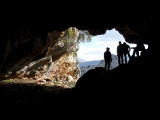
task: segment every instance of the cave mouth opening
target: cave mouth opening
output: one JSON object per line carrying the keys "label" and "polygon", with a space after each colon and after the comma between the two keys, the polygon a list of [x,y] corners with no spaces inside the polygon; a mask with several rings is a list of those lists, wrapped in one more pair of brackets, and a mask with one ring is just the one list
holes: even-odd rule
{"label": "cave mouth opening", "polygon": [[[16,95],[20,95],[17,98],[20,98],[21,101],[23,102],[23,101],[28,101],[25,99],[24,100],[22,99],[21,98],[28,98],[28,100],[32,100],[30,99],[31,97],[34,98],[35,95],[38,98],[36,100],[39,101],[39,98],[43,98],[44,95],[43,94],[41,94],[42,96],[38,97],[39,95],[37,95],[37,93],[39,94],[39,93],[46,93],[51,90],[49,89],[47,92],[43,92],[45,90],[38,86],[38,87],[35,87],[35,86],[31,87],[30,86],[28,87],[28,85],[26,86],[25,87],[21,85],[21,86],[17,86],[18,87],[18,89],[15,88],[14,86],[13,87],[12,86],[7,87],[7,84],[6,87],[3,86],[3,87],[0,87],[1,89],[0,91],[2,91],[3,92],[4,91],[6,94],[2,94],[1,98],[3,98],[2,100],[4,100],[6,104],[9,101],[10,102],[10,100],[14,99],[12,98],[14,94],[12,94],[15,90],[17,93]],[[86,84],[86,81],[85,80],[83,85],[86,85],[88,88],[89,89],[92,90],[92,88],[90,88],[90,86],[94,86],[94,83],[92,84],[90,83],[90,81],[89,81],[89,84]],[[152,69],[148,69],[144,71],[147,77],[144,78],[147,78],[148,77],[149,78],[150,76],[153,75],[153,74],[150,75],[146,73],[149,73]],[[139,83],[139,81],[138,80],[140,80],[140,78],[137,77],[138,75],[141,75],[142,73],[139,73],[137,76],[133,77],[136,78],[136,79],[134,79],[132,78],[132,81],[137,80],[138,82],[135,83]],[[39,37],[38,38],[35,37],[35,38],[38,42],[42,43],[42,46],[44,41],[43,40],[39,39]],[[20,50],[24,52],[24,55],[26,56],[25,52],[27,52],[27,51],[24,51],[20,49],[16,49],[20,51]],[[57,84],[59,84],[56,82],[54,84],[56,84],[58,88],[56,90],[60,90]],[[6,81],[6,84],[7,82],[12,82],[12,80],[11,79]],[[42,81],[39,81],[42,84],[46,82],[42,80]],[[142,85],[142,89],[143,89],[143,86],[147,86],[148,87],[148,84],[147,85],[141,84]],[[123,27],[123,28],[126,28],[126,29],[124,30],[125,32],[124,32],[124,35],[127,32],[125,31],[127,28],[126,27]],[[12,103],[16,103],[15,101],[19,101],[20,102],[19,100],[15,100],[15,101],[13,100],[13,102]],[[103,56],[103,54],[105,50],[103,50],[101,55]],[[129,35],[133,35],[131,34],[133,31],[131,31],[131,33],[128,33]],[[35,41],[33,41],[34,39],[31,39],[31,41],[33,41],[32,43],[34,42],[35,43]],[[16,42],[15,43],[17,43],[17,46],[19,41],[17,41],[15,40]],[[8,101],[5,101],[5,98],[7,98],[8,99]],[[25,41],[25,42],[23,41],[24,43],[23,44],[25,45],[25,42],[28,42],[28,41]],[[16,54],[14,54],[15,58],[17,57]],[[138,88],[136,86],[134,87],[135,89]],[[44,103],[43,99],[42,99],[42,103]],[[24,91],[23,89],[25,89],[27,92]],[[26,93],[26,94],[22,94],[23,92],[24,91],[24,93]],[[118,45],[118,40],[116,44]],[[97,86],[97,81],[95,82]],[[28,91],[28,89],[30,87],[30,90]],[[141,91],[140,93],[143,93],[143,91]],[[5,42],[6,44],[9,45],[9,44],[7,44],[7,42]],[[110,29],[106,27],[106,29]],[[113,53],[111,48],[111,52]],[[47,95],[51,95],[51,94],[47,94]],[[8,95],[10,95],[10,97],[8,97]],[[38,47],[34,44],[36,46],[35,48]],[[49,102],[46,100],[47,103]],[[16,33],[13,31],[13,33]],[[155,35],[152,33],[152,35]],[[25,37],[25,36],[22,36],[22,37]],[[28,36],[28,39],[30,36]],[[105,49],[107,46],[105,46]],[[146,68],[143,69],[142,70],[146,69]],[[100,84],[103,85],[103,83]],[[136,84],[133,84],[133,85],[136,85]],[[34,87],[35,89],[32,89]],[[27,97],[25,96],[27,94]],[[21,95],[24,95],[21,97]],[[108,30],[107,32],[109,32]],[[122,30],[121,32],[123,32]],[[146,33],[148,33],[147,31]],[[146,37],[148,37],[147,35]],[[11,43],[10,45],[12,45]],[[30,44],[28,44],[30,46]],[[41,48],[41,46],[39,46]],[[26,58],[27,60],[28,58]],[[14,63],[16,65],[16,63]],[[149,81],[148,83],[150,83]],[[82,88],[84,87],[82,86]],[[96,90],[98,90],[97,88]],[[117,88],[116,90],[118,90]],[[19,92],[20,94],[18,94]],[[32,93],[31,95],[30,93]],[[121,26],[118,26],[121,27]],[[8,41],[10,42],[9,40]],[[4,46],[6,47],[5,45]],[[22,48],[22,47],[19,47]],[[41,69],[41,68],[38,68]],[[146,71],[149,71],[149,72]],[[143,76],[141,77],[142,78]],[[51,101],[52,99],[50,100]],[[41,41],[43,41],[41,42]],[[29,42],[29,43],[31,43]],[[88,44],[90,44],[88,43]],[[9,47],[10,48],[10,46]],[[32,51],[32,49],[31,50]],[[134,71],[133,72],[134,73]],[[154,77],[152,76],[152,77]],[[91,79],[91,80],[93,80]],[[129,84],[129,85],[131,85]],[[100,87],[102,87],[100,86]],[[146,90],[144,89],[144,90]],[[8,90],[8,92],[7,91]],[[102,92],[100,91],[100,92]],[[148,91],[147,92],[148,93]],[[8,94],[8,93],[10,93]],[[7,95],[7,97],[6,96]],[[139,28],[139,27],[138,27]],[[85,28],[86,29],[86,28]],[[89,30],[89,29],[88,29]],[[98,29],[97,29],[98,30]],[[135,29],[136,30],[136,29]],[[150,31],[150,30],[149,30]],[[154,31],[153,31],[154,32]],[[144,32],[145,33],[145,32]],[[21,33],[20,33],[21,34]],[[140,34],[141,35],[141,34]],[[145,34],[146,35],[146,34]],[[18,36],[18,35],[17,35]],[[14,41],[13,41],[14,42]],[[40,45],[40,44],[39,44]],[[94,47],[93,47],[94,48]],[[9,51],[9,50],[8,51]],[[14,53],[14,52],[13,52]],[[20,55],[21,55],[21,54]],[[8,59],[8,58],[7,58]],[[15,60],[16,61],[16,60]],[[8,62],[9,62],[9,61]],[[7,65],[7,64],[6,64]],[[47,67],[47,66],[46,66]],[[148,67],[148,66],[147,66]],[[150,67],[149,67],[150,68]],[[139,70],[140,71],[140,70]],[[53,71],[54,72],[54,71]],[[137,72],[138,73],[138,72]],[[149,77],[148,76],[149,76]],[[137,79],[138,78],[138,79]],[[144,80],[145,80],[145,79]],[[47,80],[46,80],[47,81]],[[51,81],[52,82],[52,81]],[[129,87],[130,87],[130,86]],[[126,90],[126,89],[125,89]],[[13,91],[13,92],[12,92]],[[20,97],[19,97],[20,96]],[[63,99],[64,100],[64,99]],[[22,101],[23,100],[23,101]],[[3,103],[3,102],[2,102]],[[52,102],[53,103],[53,102]]]}
{"label": "cave mouth opening", "polygon": [[[112,69],[116,68],[119,64],[118,65],[117,47],[119,43],[120,40],[123,45],[124,42],[128,44],[130,48],[130,52],[129,52],[131,56],[133,55],[133,51],[137,44],[131,43],[126,42],[124,37],[114,28],[110,30],[107,30],[104,34],[93,36],[92,35],[91,41],[87,42],[83,42],[79,43],[78,58],[77,58],[79,62],[79,66],[81,71],[81,78],[88,70],[93,69],[94,69],[97,67],[103,67],[105,66],[104,57],[104,52],[105,52],[107,47],[109,47],[112,55],[112,60],[111,64],[110,69]],[[146,44],[144,44],[146,50],[148,47],[148,45]],[[129,56],[127,56],[127,63],[129,60]],[[139,51],[139,54],[141,54],[141,51]],[[123,58],[124,60],[122,61],[125,61],[125,58]],[[135,56],[137,56],[136,53]]]}
{"label": "cave mouth opening", "polygon": [[[112,65],[111,63],[112,69],[119,65],[118,64],[116,53],[117,46],[119,41],[123,42],[121,43],[125,42],[124,38],[123,37],[117,30],[113,29],[111,30],[107,30],[105,34],[102,35],[92,36],[92,38],[91,42],[85,43],[87,42],[82,43],[84,42],[79,43],[78,58],[80,64],[83,61],[87,62],[90,61],[99,61],[96,63],[101,63],[99,62],[103,60],[103,55],[106,49],[106,47],[109,47],[111,52],[115,57],[115,60]],[[77,32],[76,28],[71,27],[67,29],[66,36],[64,35],[68,40],[62,39],[60,39],[65,46],[64,47],[58,46],[62,44],[61,43],[57,44],[57,46],[55,50],[59,50],[61,47],[62,49],[67,47],[67,44],[71,44],[71,42],[69,42],[69,39],[73,37],[74,39],[74,33],[76,39]],[[36,71],[39,75],[39,71],[42,71],[40,70],[48,67],[45,65],[41,67],[39,67],[38,63],[36,66],[36,63],[34,67],[28,67],[27,70],[31,73],[29,74],[35,74]],[[54,66],[54,65],[50,67],[52,70],[48,70],[48,72],[53,72],[53,74],[56,74],[57,71],[61,71],[63,75],[63,69],[62,65],[60,65]],[[55,35],[55,34],[60,35],[61,33],[62,32],[54,31],[50,34],[49,33],[49,37],[48,41],[52,41],[51,42],[56,39],[57,39]],[[47,80],[39,80],[38,83],[40,84],[44,84],[49,81],[49,82],[53,83],[51,80],[45,79]],[[61,82],[57,82],[58,80],[56,79],[54,83],[54,85],[56,85],[60,83]],[[68,86],[75,87],[73,86],[77,83],[73,82],[73,84],[69,84]],[[54,53],[51,48],[50,51],[51,56]],[[12,82],[12,79],[8,79],[10,80],[6,80],[5,82]],[[39,42],[43,45],[43,41],[40,39],[39,38]],[[42,64],[47,61],[39,61],[40,63],[41,64]],[[69,76],[68,79],[72,81],[72,77]],[[134,44],[129,44],[131,47],[136,45]],[[64,56],[63,60],[66,60],[67,56]],[[53,47],[52,44],[47,48],[49,48]],[[101,64],[100,67],[104,67],[104,64]],[[31,72],[30,72],[30,68],[34,68]],[[73,74],[72,72],[68,72],[69,74]],[[59,74],[59,78],[62,78],[61,74],[60,76]],[[25,81],[25,75],[23,81],[24,83]],[[64,68],[66,64],[64,61]],[[37,44],[35,48],[40,44]],[[38,60],[40,59],[38,58],[34,60]],[[14,80],[13,82],[18,82]],[[42,47],[41,45],[39,48]],[[48,57],[49,59],[51,58],[49,57]],[[28,72],[25,73],[28,74]],[[32,81],[31,79],[30,82]],[[67,34],[68,32],[68,36]],[[45,57],[44,55],[43,57]],[[46,60],[48,60],[47,58]],[[40,57],[41,59],[41,56]],[[71,57],[72,59],[72,56]],[[88,68],[88,65],[87,66]],[[82,74],[81,75],[82,77]]]}
{"label": "cave mouth opening", "polygon": [[[118,66],[117,48],[119,41],[123,42],[121,43],[125,42],[125,40],[124,38],[117,30],[113,29],[111,30],[107,30],[105,34],[98,35],[96,36],[92,36],[92,40],[89,42],[81,42],[79,45],[78,57],[80,69],[81,71],[81,76],[88,71],[88,70],[93,69],[96,67],[103,67],[105,66],[104,57],[104,52],[105,52],[107,47],[109,47],[112,55],[112,60],[111,64],[110,69],[112,69]],[[133,46],[135,45],[130,45]]]}
{"label": "cave mouth opening", "polygon": [[80,61],[86,61],[99,60],[103,60],[104,58],[103,54],[108,46],[110,48],[110,52],[115,55],[117,55],[117,46],[119,41],[123,42],[121,43],[125,42],[125,39],[124,38],[117,30],[113,29],[111,30],[107,30],[105,34],[97,35],[96,36],[92,36],[92,40],[89,42],[81,42],[79,45],[78,57]]}

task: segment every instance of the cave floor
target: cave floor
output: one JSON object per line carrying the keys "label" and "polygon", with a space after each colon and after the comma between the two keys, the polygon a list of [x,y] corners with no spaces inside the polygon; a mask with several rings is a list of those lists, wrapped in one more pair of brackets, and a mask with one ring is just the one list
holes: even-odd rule
{"label": "cave floor", "polygon": [[76,81],[54,81],[47,79],[49,80],[41,80],[30,78],[26,78],[22,79],[14,78],[16,79],[12,79],[0,80],[0,84],[31,84],[40,85],[54,87],[68,88],[72,88],[75,87]]}
{"label": "cave floor", "polygon": [[73,88],[66,88],[62,86],[54,85],[38,84],[34,83],[37,81],[27,80],[26,80],[22,82],[18,81],[14,81],[6,80],[5,82],[1,82],[0,85],[0,106],[8,106],[26,104],[24,105],[32,104],[30,105],[37,104],[54,104],[54,100],[55,101],[63,96],[63,97],[68,94],[65,93],[67,93]]}

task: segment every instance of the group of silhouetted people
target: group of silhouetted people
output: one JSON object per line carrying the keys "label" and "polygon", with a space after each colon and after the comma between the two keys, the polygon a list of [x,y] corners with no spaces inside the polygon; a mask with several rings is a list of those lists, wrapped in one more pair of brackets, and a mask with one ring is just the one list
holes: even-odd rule
{"label": "group of silhouetted people", "polygon": [[118,61],[119,65],[122,64],[123,64],[123,56],[125,59],[125,64],[127,64],[127,54],[129,58],[131,57],[130,54],[130,49],[131,49],[129,45],[127,43],[126,45],[126,41],[125,43],[124,41],[122,45],[121,41],[119,41],[119,45],[117,47],[117,51]]}
{"label": "group of silhouetted people", "polygon": [[[125,43],[124,41],[122,45],[121,41],[119,41],[119,45],[117,47],[117,51],[118,61],[119,65],[124,64],[123,60],[125,60],[125,64],[129,63],[127,61],[127,55],[129,59],[132,57],[135,57],[135,53],[136,54],[138,58],[139,56],[139,51],[143,52],[145,49],[144,45],[142,44],[144,43],[138,42],[136,47],[132,47],[133,50],[134,48],[132,56],[130,55],[130,51],[131,49],[129,45],[127,43],[126,45],[126,41]],[[107,47],[105,52],[104,53],[105,67],[105,71],[106,69],[109,70],[110,68],[110,64],[112,61],[112,56],[110,50],[111,49]]]}

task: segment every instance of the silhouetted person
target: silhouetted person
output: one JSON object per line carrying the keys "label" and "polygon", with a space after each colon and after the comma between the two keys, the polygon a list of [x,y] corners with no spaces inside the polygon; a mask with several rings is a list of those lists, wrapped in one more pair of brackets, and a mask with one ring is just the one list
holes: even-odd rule
{"label": "silhouetted person", "polygon": [[118,61],[119,65],[122,64],[123,64],[123,46],[121,42],[122,41],[119,41],[119,45],[117,47],[117,51]]}
{"label": "silhouetted person", "polygon": [[110,63],[112,62],[112,58],[110,50],[111,49],[107,47],[105,52],[104,53],[105,67],[105,71],[106,69],[109,70],[110,68]]}
{"label": "silhouetted person", "polygon": [[135,57],[135,53],[136,54],[138,58],[139,56],[139,51],[143,52],[145,49],[145,48],[142,42],[138,42],[136,47],[134,49],[132,57]]}
{"label": "silhouetted person", "polygon": [[127,54],[129,58],[131,57],[130,54],[130,47],[127,43],[126,45],[126,42],[123,42],[123,53],[125,60],[125,64],[127,64]]}

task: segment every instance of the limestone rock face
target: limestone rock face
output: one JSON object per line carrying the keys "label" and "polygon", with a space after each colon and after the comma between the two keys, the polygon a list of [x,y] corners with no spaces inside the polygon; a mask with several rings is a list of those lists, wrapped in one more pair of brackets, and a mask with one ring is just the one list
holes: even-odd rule
{"label": "limestone rock face", "polygon": [[[6,77],[11,78],[30,78],[40,79],[38,80],[46,79],[58,81],[76,81],[79,77],[80,72],[76,59],[77,39],[79,34],[79,30],[75,28],[71,27],[72,28],[68,28],[66,31],[58,32],[60,31],[55,31],[48,33],[45,46],[41,46],[39,44],[41,43],[37,42],[37,46],[40,46],[39,48],[43,54],[39,53],[39,56],[35,57],[30,60],[30,58],[25,59],[30,62],[27,64],[21,69],[17,70],[16,67],[19,67],[22,60],[18,61],[16,65],[11,69],[10,70],[6,76]],[[36,51],[34,52],[38,52],[40,51]]]}
{"label": "limestone rock face", "polygon": [[79,77],[80,71],[77,63],[76,60],[74,53],[68,53],[70,54],[66,54],[62,56],[57,60],[52,63],[50,67],[46,73],[47,74],[44,74],[43,78],[47,77],[48,78],[52,80],[59,81],[67,81],[71,82],[72,81],[76,81]]}

